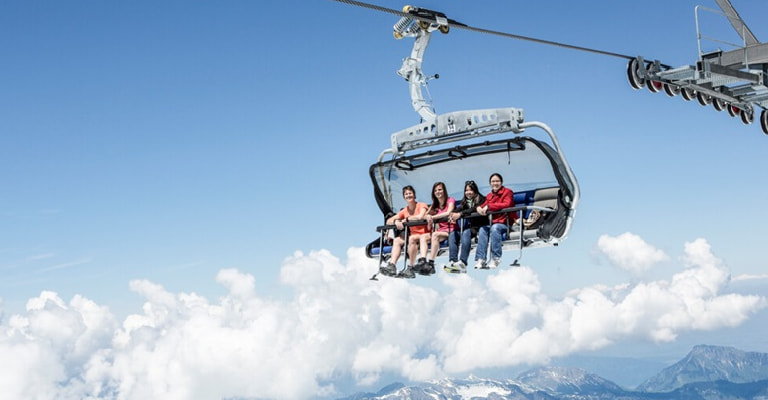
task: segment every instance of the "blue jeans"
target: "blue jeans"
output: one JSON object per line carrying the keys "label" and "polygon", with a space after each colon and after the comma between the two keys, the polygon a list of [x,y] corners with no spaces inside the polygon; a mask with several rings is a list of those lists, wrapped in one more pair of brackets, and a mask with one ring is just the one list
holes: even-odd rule
{"label": "blue jeans", "polygon": [[477,243],[475,260],[487,260],[487,254],[489,235],[490,237],[490,245],[491,257],[496,258],[501,258],[502,254],[502,235],[507,232],[507,228],[506,224],[495,223],[490,226],[481,226],[478,233],[478,243]]}
{"label": "blue jeans", "polygon": [[[468,225],[462,232],[459,228],[449,233],[449,261],[453,262],[460,259],[465,265],[468,265],[468,260],[471,244],[471,230]],[[460,255],[459,252],[459,245],[460,247]]]}

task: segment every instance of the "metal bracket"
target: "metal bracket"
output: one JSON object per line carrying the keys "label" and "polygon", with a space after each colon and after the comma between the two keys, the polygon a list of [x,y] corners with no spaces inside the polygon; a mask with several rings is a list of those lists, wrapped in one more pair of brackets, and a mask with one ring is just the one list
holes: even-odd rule
{"label": "metal bracket", "polygon": [[514,108],[500,108],[498,109],[484,109],[459,111],[438,115],[433,121],[426,121],[395,133],[391,137],[392,149],[395,154],[418,148],[493,134],[509,132],[520,133],[525,130],[519,126],[524,122],[524,113],[522,109]]}

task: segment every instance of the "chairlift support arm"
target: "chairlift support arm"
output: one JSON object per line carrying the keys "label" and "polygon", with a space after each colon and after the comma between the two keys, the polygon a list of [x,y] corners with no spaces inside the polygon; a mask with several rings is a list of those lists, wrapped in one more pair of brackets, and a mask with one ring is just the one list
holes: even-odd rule
{"label": "chairlift support arm", "polygon": [[[423,73],[421,68],[424,54],[431,38],[431,33],[437,30],[447,34],[449,20],[442,13],[410,6],[405,6],[402,11],[408,15],[414,15],[414,17],[404,16],[393,26],[393,34],[396,39],[401,39],[405,37],[415,37],[414,44],[410,56],[404,59],[398,74],[408,82],[413,108],[421,117],[425,121],[433,121],[437,116],[424,97],[423,90],[428,79]],[[425,22],[425,17],[431,22]],[[434,78],[439,77],[435,74]]]}

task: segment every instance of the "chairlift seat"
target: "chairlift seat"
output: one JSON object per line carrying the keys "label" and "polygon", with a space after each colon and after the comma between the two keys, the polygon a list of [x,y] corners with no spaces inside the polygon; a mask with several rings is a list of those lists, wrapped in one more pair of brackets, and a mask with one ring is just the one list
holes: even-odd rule
{"label": "chairlift seat", "polygon": [[[531,206],[550,209],[553,213],[557,206],[557,199],[559,191],[559,187],[548,187],[538,189],[515,192],[513,196],[516,207],[524,207]],[[511,224],[507,232],[502,235],[502,248],[506,250],[518,247],[520,243],[520,232],[515,225]],[[541,247],[543,244],[536,244],[534,239],[539,239],[538,227],[533,229],[524,229],[523,236],[524,242],[528,242],[527,247]],[[369,257],[378,257],[380,253],[378,238],[367,245],[367,253]],[[448,248],[448,241],[444,240],[440,244],[441,249],[437,256],[444,255]],[[384,256],[390,254],[392,250],[392,245],[386,244],[382,247]],[[530,207],[523,210],[523,218],[528,219],[533,208]],[[475,250],[476,244],[474,239],[471,244],[471,250]]]}

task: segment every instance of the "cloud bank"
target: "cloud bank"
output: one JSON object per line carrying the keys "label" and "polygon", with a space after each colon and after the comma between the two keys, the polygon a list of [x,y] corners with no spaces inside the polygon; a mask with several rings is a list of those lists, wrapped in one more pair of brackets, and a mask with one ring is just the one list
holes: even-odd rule
{"label": "cloud bank", "polygon": [[668,259],[668,256],[662,251],[655,248],[646,242],[640,237],[634,234],[627,232],[616,237],[612,237],[608,235],[602,235],[598,240],[597,246],[599,251],[606,256],[611,263],[621,269],[634,274],[640,274],[651,268],[654,264]]}
{"label": "cloud bank", "polygon": [[[257,398],[293,399],[335,396],[334,380],[352,376],[361,384],[376,384],[381,375],[394,373],[416,381],[469,372],[478,368],[547,363],[551,358],[599,348],[630,339],[671,342],[681,332],[737,326],[767,304],[764,297],[723,292],[730,280],[728,271],[712,253],[707,242],[701,239],[685,244],[684,268],[666,280],[621,285],[576,288],[557,300],[544,295],[535,271],[527,267],[463,275],[438,274],[439,285],[431,289],[413,281],[392,279],[368,280],[377,265],[364,257],[362,249],[349,249],[346,265],[327,251],[296,253],[283,262],[280,283],[292,289],[294,296],[288,300],[272,300],[256,292],[254,275],[232,269],[221,270],[215,280],[228,290],[222,298],[210,299],[191,293],[172,293],[152,281],[130,281],[130,288],[145,299],[142,309],[119,322],[106,308],[78,294],[67,302],[49,290],[28,301],[25,314],[0,319],[0,359],[7,361],[0,368],[0,399],[178,399]],[[607,241],[621,242],[627,260],[659,260],[643,241],[622,235]]]}

